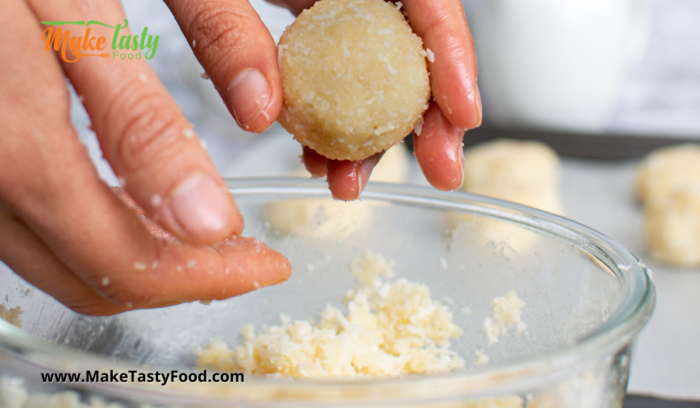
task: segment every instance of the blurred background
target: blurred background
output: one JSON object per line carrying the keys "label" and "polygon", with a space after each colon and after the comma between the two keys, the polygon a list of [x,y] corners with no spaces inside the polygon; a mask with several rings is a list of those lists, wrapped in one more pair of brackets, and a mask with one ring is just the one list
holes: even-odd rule
{"label": "blurred background", "polygon": [[[484,104],[484,126],[465,134],[466,147],[489,139],[503,137],[544,141],[564,156],[562,163],[562,190],[565,216],[592,227],[622,243],[652,267],[659,298],[654,317],[641,336],[632,365],[630,393],[700,401],[700,322],[696,311],[700,310],[700,269],[670,267],[649,262],[643,235],[643,215],[633,195],[634,173],[640,158],[656,148],[700,138],[700,0],[464,0],[467,16],[474,34],[480,70],[479,84]],[[301,149],[278,124],[260,136],[241,131],[231,117],[210,82],[199,77],[203,71],[164,3],[153,0],[122,0],[132,28],[149,27],[149,31],[160,35],[162,44],[151,64],[194,126],[218,169],[226,176],[277,175],[291,174],[298,165]],[[113,185],[117,182],[88,127],[89,120],[74,94],[73,119],[102,176]],[[293,20],[291,13],[258,0],[250,0],[276,40]],[[413,160],[410,183],[426,184]]]}
{"label": "blurred background", "polygon": [[544,139],[564,155],[603,159],[621,159],[638,157],[655,148],[689,139],[700,140],[700,26],[697,22],[700,15],[700,3],[692,0],[592,0],[588,1],[530,0],[463,0],[476,42],[480,73],[479,83],[484,101],[485,126],[474,137],[477,141],[494,136],[505,136]]}
{"label": "blurred background", "polygon": [[[637,158],[654,148],[688,139],[700,141],[700,1],[690,0],[463,0],[475,39],[480,72],[479,84],[484,104],[484,126],[466,135],[465,144],[470,145],[495,136],[545,140],[559,152],[569,156],[609,159]],[[179,28],[164,4],[154,1],[123,0],[130,23],[136,27],[147,26],[164,39],[157,55],[150,62],[210,148],[210,156],[221,170],[260,137],[242,132],[229,115],[210,82],[198,77],[203,70],[194,57]],[[289,12],[259,0],[250,0],[276,40],[294,19]],[[88,121],[76,105],[76,118],[81,123]],[[269,133],[280,132],[276,125]]]}

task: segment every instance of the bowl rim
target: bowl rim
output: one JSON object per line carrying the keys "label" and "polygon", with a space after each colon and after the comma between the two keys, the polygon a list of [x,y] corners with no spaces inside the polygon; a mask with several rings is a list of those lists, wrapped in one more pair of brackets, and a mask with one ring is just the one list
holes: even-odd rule
{"label": "bowl rim", "polygon": [[[621,303],[605,322],[575,342],[564,345],[552,351],[519,358],[510,362],[427,376],[409,376],[395,379],[353,380],[312,380],[294,381],[266,378],[247,378],[244,385],[224,389],[216,385],[204,387],[188,384],[172,384],[164,387],[135,383],[109,384],[75,384],[75,388],[82,388],[117,397],[127,394],[156,402],[179,403],[186,401],[218,405],[238,401],[266,401],[273,402],[296,401],[318,402],[341,401],[370,402],[465,397],[511,393],[526,390],[529,383],[547,377],[553,381],[564,378],[573,370],[580,370],[599,358],[608,356],[626,347],[649,320],[655,306],[655,292],[648,267],[625,248],[603,234],[569,219],[529,207],[497,199],[464,192],[443,192],[424,186],[370,182],[362,194],[363,199],[475,212],[513,222],[523,227],[565,240],[602,263],[623,285],[626,292]],[[0,355],[25,362],[45,372],[84,372],[89,369],[153,371],[141,365],[114,361],[103,356],[66,349],[34,337],[0,319]],[[331,197],[325,181],[293,177],[225,178],[226,186],[235,197],[321,198]]]}

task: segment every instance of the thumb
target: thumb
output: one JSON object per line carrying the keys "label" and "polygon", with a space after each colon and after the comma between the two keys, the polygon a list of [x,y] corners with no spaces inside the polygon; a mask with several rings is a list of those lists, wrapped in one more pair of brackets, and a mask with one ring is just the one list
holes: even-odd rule
{"label": "thumb", "polygon": [[245,0],[213,0],[204,2],[197,0],[165,0],[171,10],[199,60],[237,122],[243,129],[255,132],[262,132],[272,124],[279,113],[283,99],[277,59],[277,49],[273,39],[265,26],[251,5]]}

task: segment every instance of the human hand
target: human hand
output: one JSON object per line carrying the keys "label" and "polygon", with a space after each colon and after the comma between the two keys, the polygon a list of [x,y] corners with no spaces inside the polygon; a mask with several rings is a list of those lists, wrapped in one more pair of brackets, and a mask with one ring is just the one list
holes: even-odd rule
{"label": "human hand", "polygon": [[[414,31],[434,54],[434,61],[428,62],[433,98],[424,116],[424,122],[420,136],[414,135],[415,154],[422,171],[431,184],[441,190],[459,189],[463,179],[463,163],[462,140],[464,130],[478,127],[481,122],[481,101],[476,82],[477,70],[473,42],[460,0],[402,0],[408,19]],[[260,133],[274,122],[279,113],[283,98],[275,42],[250,4],[244,0],[166,0],[197,56],[239,124],[245,129]],[[337,199],[352,200],[359,196],[381,154],[357,162],[329,160],[310,149],[303,148],[303,158],[309,172],[316,177],[326,176],[332,193]],[[316,0],[268,0],[272,3],[287,8],[295,14],[313,5]]]}
{"label": "human hand", "polygon": [[[85,57],[73,63],[63,61],[40,40],[45,27],[39,21],[99,20],[113,24],[125,21],[118,0],[99,2],[67,0],[61,2],[0,0],[0,105],[0,259],[30,283],[79,313],[105,316],[134,308],[160,307],[195,300],[222,299],[286,280],[292,269],[285,257],[255,240],[236,236],[243,231],[243,219],[183,114],[144,60],[115,60],[111,58]],[[100,179],[70,120],[70,101],[64,73],[83,99],[104,154],[117,175],[125,181],[125,191],[116,194]],[[110,36],[113,30],[97,25],[91,26],[92,34]],[[136,213],[137,203],[157,224]]]}

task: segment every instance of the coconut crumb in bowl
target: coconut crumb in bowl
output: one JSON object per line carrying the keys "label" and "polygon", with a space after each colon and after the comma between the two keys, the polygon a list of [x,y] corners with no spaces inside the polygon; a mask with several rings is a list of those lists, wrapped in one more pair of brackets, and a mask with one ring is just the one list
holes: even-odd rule
{"label": "coconut crumb in bowl", "polygon": [[292,320],[289,316],[281,314],[282,325],[265,326],[257,334],[252,324],[244,326],[241,332],[244,341],[232,350],[220,341],[213,342],[205,348],[196,350],[198,367],[295,378],[313,378],[375,376],[395,376],[407,374],[445,372],[464,367],[465,362],[456,352],[450,349],[450,339],[462,336],[462,331],[452,322],[452,314],[445,305],[432,299],[429,287],[402,279],[383,281],[394,276],[393,263],[388,262],[379,254],[366,253],[363,258],[353,261],[351,269],[359,285],[346,293],[347,313],[329,304],[322,313],[320,321],[316,324],[306,320]]}

